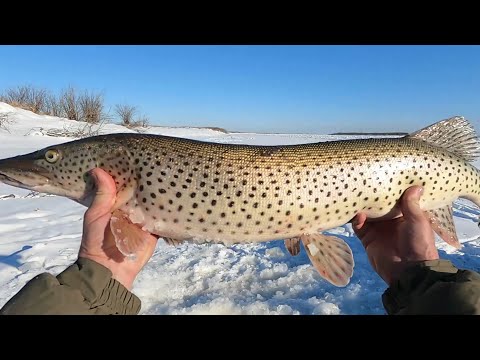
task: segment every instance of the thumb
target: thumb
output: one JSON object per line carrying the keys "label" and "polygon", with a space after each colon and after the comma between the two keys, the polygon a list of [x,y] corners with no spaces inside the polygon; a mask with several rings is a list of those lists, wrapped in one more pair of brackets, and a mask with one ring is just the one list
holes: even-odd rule
{"label": "thumb", "polygon": [[424,217],[424,211],[420,208],[419,201],[423,193],[423,187],[419,186],[413,186],[408,188],[403,195],[401,202],[401,209],[403,214],[406,219],[411,220],[416,220]]}
{"label": "thumb", "polygon": [[99,168],[95,168],[90,173],[95,184],[95,192],[93,196],[93,200],[85,215],[87,222],[91,222],[104,215],[110,212],[114,204],[116,197],[116,188],[115,183],[111,176],[103,170]]}
{"label": "thumb", "polygon": [[366,223],[367,217],[365,213],[358,213],[354,218],[352,221],[352,228],[357,236],[361,239],[368,229],[368,223]]}

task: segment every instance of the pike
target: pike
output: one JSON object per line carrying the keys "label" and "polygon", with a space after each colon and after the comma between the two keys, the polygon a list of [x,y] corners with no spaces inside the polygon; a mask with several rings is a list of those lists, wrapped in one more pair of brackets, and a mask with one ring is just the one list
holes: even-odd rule
{"label": "pike", "polygon": [[89,171],[97,166],[110,174],[116,182],[117,196],[110,225],[120,251],[126,255],[134,255],[142,246],[141,228],[175,245],[185,241],[222,243],[226,244],[270,241],[283,239],[291,255],[298,255],[302,243],[313,265],[322,277],[336,286],[347,286],[353,273],[354,262],[351,250],[347,243],[338,237],[326,235],[321,232],[346,224],[359,212],[365,212],[369,219],[389,219],[400,215],[398,200],[407,188],[416,185],[425,187],[420,203],[437,234],[450,245],[460,247],[452,217],[452,204],[459,196],[468,199],[480,206],[480,172],[471,163],[480,153],[480,145],[472,125],[462,117],[452,117],[403,137],[347,140],[283,146],[261,146],[222,144],[148,134],[110,134],[86,138],[48,147],[28,154],[0,160],[0,180],[9,185],[67,197],[86,206],[90,204],[94,187]]}

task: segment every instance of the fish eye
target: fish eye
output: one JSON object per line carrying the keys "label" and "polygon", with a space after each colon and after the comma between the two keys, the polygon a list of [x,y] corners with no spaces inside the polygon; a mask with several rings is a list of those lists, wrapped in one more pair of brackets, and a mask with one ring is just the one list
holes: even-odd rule
{"label": "fish eye", "polygon": [[48,150],[45,154],[45,158],[47,162],[51,163],[55,163],[59,158],[59,154],[57,150]]}

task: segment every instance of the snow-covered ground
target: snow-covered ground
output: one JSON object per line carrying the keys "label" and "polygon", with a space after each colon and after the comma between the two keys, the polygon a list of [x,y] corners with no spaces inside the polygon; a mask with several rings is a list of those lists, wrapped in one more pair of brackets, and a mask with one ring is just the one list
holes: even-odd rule
{"label": "snow-covered ground", "polygon": [[[324,281],[313,268],[303,248],[299,256],[291,257],[285,249],[282,241],[226,247],[218,244],[185,244],[176,248],[159,241],[155,254],[135,282],[133,291],[142,301],[141,314],[385,314],[380,297],[387,286],[371,268],[362,246],[348,224],[330,231],[348,242],[355,256],[355,269],[350,284],[344,288],[338,288]],[[85,208],[65,198],[34,193],[0,183],[0,307],[29,280],[41,272],[59,273],[75,260],[81,237],[82,221]],[[47,116],[41,116],[0,103],[0,114],[9,113],[8,131],[0,127],[0,159],[33,151],[46,146],[71,140],[71,138],[47,136],[52,130],[73,131],[85,124]],[[442,242],[438,241],[441,257],[452,260],[457,266],[480,271],[480,229],[476,226],[480,211],[468,201],[460,200],[454,204],[455,225],[463,248],[456,250]],[[152,127],[145,132],[226,143],[245,144],[290,144],[332,140],[342,138],[338,136],[304,134],[282,134],[224,133],[208,129]],[[101,127],[100,133],[131,131],[119,125],[109,124]]]}

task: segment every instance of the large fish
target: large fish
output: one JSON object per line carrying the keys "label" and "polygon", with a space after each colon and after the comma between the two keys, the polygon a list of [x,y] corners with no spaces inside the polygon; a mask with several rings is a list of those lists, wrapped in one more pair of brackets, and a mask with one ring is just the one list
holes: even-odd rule
{"label": "large fish", "polygon": [[140,228],[164,238],[168,243],[177,244],[183,241],[234,243],[258,242],[285,239],[286,247],[293,256],[299,253],[301,241],[311,261],[322,277],[337,286],[345,286],[352,276],[354,263],[350,247],[340,238],[324,235],[320,232],[348,223],[358,212],[365,212],[369,218],[391,218],[399,215],[397,201],[409,186],[420,185],[425,189],[419,204],[430,218],[434,229],[448,244],[459,247],[452,216],[451,203],[460,196],[480,205],[480,172],[469,162],[480,155],[480,145],[473,128],[463,117],[453,117],[404,137],[348,140],[284,146],[254,146],[211,143],[171,137],[141,134],[113,134],[92,137],[52,146],[32,153],[0,161],[0,181],[10,185],[67,197],[87,206],[91,200],[93,184],[87,172],[96,167],[102,168],[115,179],[118,195],[110,224],[120,250],[127,255],[135,254],[142,245],[143,240],[136,229]]}

